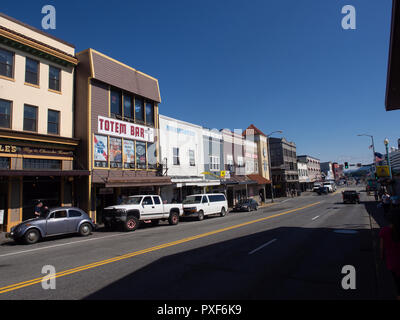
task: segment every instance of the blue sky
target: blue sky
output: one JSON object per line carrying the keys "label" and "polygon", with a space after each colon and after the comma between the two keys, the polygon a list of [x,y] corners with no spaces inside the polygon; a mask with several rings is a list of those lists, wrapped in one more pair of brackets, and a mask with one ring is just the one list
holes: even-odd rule
{"label": "blue sky", "polygon": [[[42,5],[53,4],[57,11],[57,26],[50,33],[75,45],[77,52],[91,47],[159,79],[162,101],[160,112],[166,115],[212,128],[246,128],[251,122],[266,133],[283,129],[285,138],[296,143],[298,154],[309,154],[326,161],[368,162],[372,160],[369,138],[355,136],[360,133],[374,134],[377,151],[384,152],[383,140],[387,137],[393,146],[397,146],[400,111],[386,112],[384,106],[392,0],[301,0],[210,1],[101,1],[36,1],[2,0],[1,11],[37,28],[41,27]],[[343,30],[341,8],[349,3],[356,8],[357,30]]]}

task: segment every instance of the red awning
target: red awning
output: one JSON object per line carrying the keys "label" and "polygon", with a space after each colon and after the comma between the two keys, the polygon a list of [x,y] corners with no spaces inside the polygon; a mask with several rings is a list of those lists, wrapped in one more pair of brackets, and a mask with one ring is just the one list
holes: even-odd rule
{"label": "red awning", "polygon": [[265,178],[260,175],[256,174],[250,174],[252,175],[247,175],[248,178],[252,180],[257,182],[257,184],[261,185],[266,184],[270,184],[271,182],[272,181]]}

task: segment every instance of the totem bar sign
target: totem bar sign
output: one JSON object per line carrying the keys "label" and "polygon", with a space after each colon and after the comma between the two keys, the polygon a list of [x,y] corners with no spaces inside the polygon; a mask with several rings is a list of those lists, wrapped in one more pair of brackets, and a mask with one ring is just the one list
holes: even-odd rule
{"label": "totem bar sign", "polygon": [[98,116],[98,133],[101,134],[123,138],[131,139],[140,141],[149,142],[154,142],[154,128],[114,119]]}
{"label": "totem bar sign", "polygon": [[13,145],[8,145],[0,144],[0,153],[16,153],[17,151],[17,147]]}

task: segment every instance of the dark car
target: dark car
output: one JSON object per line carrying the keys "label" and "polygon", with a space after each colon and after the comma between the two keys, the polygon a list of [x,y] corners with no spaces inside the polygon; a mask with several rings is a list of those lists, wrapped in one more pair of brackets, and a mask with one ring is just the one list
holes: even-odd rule
{"label": "dark car", "polygon": [[11,238],[18,242],[23,241],[28,244],[33,244],[44,238],[52,236],[77,233],[83,236],[89,236],[96,226],[87,213],[78,208],[72,207],[59,207],[57,208],[53,208],[42,213],[40,217],[24,221],[11,229],[11,232],[6,234],[6,237]]}
{"label": "dark car", "polygon": [[343,203],[360,203],[360,193],[354,190],[347,190],[342,192]]}
{"label": "dark car", "polygon": [[325,186],[321,186],[317,191],[318,195],[327,194],[329,193],[329,188]]}
{"label": "dark car", "polygon": [[258,208],[258,203],[253,199],[247,199],[242,201],[241,201],[235,205],[235,211],[247,211],[249,212],[253,210],[257,210]]}

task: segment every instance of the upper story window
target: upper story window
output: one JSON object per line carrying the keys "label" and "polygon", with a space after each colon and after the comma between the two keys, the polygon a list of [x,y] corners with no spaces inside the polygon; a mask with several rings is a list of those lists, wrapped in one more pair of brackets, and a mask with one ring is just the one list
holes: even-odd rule
{"label": "upper story window", "polygon": [[14,74],[14,53],[3,49],[0,49],[0,75],[5,77],[12,78],[13,78]]}
{"label": "upper story window", "polygon": [[135,97],[135,120],[138,121],[144,122],[144,104],[143,99],[139,98],[140,97]]}
{"label": "upper story window", "polygon": [[60,112],[58,111],[48,109],[48,133],[58,135],[59,133],[59,116]]}
{"label": "upper story window", "polygon": [[124,94],[123,98],[124,104],[124,108],[123,113],[124,111],[124,117],[127,118],[133,119],[134,118],[133,107],[133,99],[131,95],[125,94]]}
{"label": "upper story window", "polygon": [[49,89],[57,91],[61,91],[60,80],[61,82],[61,69],[51,66],[49,66]]}
{"label": "upper story window", "polygon": [[36,85],[39,85],[39,62],[35,60],[31,59],[27,57],[26,59],[25,74],[25,82],[28,83]]}
{"label": "upper story window", "polygon": [[110,97],[110,110],[111,114],[118,117],[122,117],[121,95],[121,94],[119,91],[115,90],[111,90]]}
{"label": "upper story window", "polygon": [[194,150],[189,150],[189,160],[190,166],[195,166],[195,154]]}
{"label": "upper story window", "polygon": [[4,100],[0,99],[0,127],[5,128],[11,128],[11,113],[12,105],[11,101]]}
{"label": "upper story window", "polygon": [[37,130],[37,107],[28,105],[24,105],[24,115],[23,130],[28,131],[32,131],[36,132]]}
{"label": "upper story window", "polygon": [[146,124],[150,125],[154,125],[154,104],[152,102],[146,101]]}
{"label": "upper story window", "polygon": [[179,152],[179,148],[173,148],[173,164],[176,165],[180,165]]}

